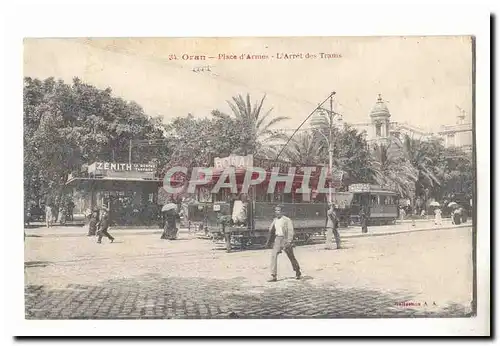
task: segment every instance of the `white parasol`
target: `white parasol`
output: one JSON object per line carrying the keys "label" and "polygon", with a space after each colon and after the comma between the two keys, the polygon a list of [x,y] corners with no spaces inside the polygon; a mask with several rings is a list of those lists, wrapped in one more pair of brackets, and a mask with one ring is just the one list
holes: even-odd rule
{"label": "white parasol", "polygon": [[457,206],[459,205],[455,202],[450,202],[448,205],[448,207],[452,207]]}
{"label": "white parasol", "polygon": [[431,202],[429,205],[434,207],[438,207],[441,205],[436,201]]}
{"label": "white parasol", "polygon": [[173,203],[169,203],[165,204],[162,208],[162,212],[174,210],[177,210],[177,205]]}

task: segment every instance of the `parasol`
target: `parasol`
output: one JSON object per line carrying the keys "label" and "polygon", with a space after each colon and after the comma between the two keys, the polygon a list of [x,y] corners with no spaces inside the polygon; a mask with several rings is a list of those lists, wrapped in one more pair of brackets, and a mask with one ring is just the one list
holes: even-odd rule
{"label": "parasol", "polygon": [[441,205],[436,201],[431,202],[429,205],[434,207],[438,207]]}
{"label": "parasol", "polygon": [[448,205],[448,207],[454,207],[459,205],[455,202],[450,202]]}
{"label": "parasol", "polygon": [[165,204],[162,208],[162,212],[168,211],[177,210],[177,205],[173,203],[169,203]]}

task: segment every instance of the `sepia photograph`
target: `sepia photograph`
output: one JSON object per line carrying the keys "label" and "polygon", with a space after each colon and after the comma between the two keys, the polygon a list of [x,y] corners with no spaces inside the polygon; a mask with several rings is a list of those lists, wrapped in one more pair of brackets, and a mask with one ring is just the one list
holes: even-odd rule
{"label": "sepia photograph", "polygon": [[158,38],[28,38],[24,40],[24,173],[25,319],[279,319],[428,317],[470,317],[476,313],[474,244],[475,218],[474,104],[473,100],[474,38],[470,36],[398,36],[386,37]]}
{"label": "sepia photograph", "polygon": [[[282,19],[283,6],[273,5],[230,17],[202,5],[190,16],[160,10],[150,16],[124,8],[123,17],[106,19],[106,13],[117,13],[114,7],[80,9],[80,18],[93,18],[83,31],[74,30],[81,19],[49,11],[27,11],[23,22],[41,23],[17,37],[18,66],[10,65],[19,95],[10,97],[19,123],[7,127],[6,162],[23,167],[4,185],[15,215],[6,217],[9,240],[5,241],[8,262],[10,329],[19,335],[114,336],[257,336],[490,335],[490,295],[489,180],[487,103],[485,39],[459,10],[435,29],[430,13],[428,29],[416,17],[406,19],[374,10],[335,15],[332,31],[316,29],[328,25],[326,9],[310,20],[312,29],[298,18],[309,17],[315,6],[296,14],[297,6],[290,6]],[[363,29],[339,29],[354,18],[367,23]],[[281,17],[283,28],[270,30],[268,24]],[[251,21],[262,29],[245,31],[242,24]]]}

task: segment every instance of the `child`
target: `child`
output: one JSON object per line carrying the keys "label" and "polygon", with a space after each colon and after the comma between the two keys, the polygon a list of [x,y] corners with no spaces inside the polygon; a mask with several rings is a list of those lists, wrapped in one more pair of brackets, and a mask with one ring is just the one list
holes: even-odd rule
{"label": "child", "polygon": [[436,208],[435,211],[435,225],[442,225],[442,218],[441,216],[442,212],[440,208]]}

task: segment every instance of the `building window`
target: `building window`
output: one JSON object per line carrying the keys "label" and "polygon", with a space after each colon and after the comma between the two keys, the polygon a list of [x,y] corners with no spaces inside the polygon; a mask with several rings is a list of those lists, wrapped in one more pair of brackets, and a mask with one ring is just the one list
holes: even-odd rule
{"label": "building window", "polygon": [[455,135],[453,134],[448,134],[447,139],[447,146],[455,146]]}
{"label": "building window", "polygon": [[380,137],[381,135],[381,124],[379,123],[377,124],[376,125],[376,136]]}

